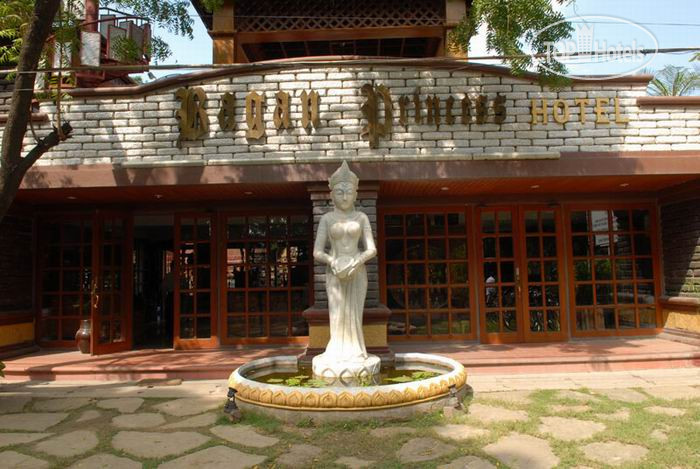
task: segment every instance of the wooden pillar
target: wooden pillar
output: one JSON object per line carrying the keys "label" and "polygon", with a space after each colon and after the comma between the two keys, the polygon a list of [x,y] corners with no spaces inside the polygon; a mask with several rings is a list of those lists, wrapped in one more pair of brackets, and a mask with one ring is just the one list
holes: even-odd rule
{"label": "wooden pillar", "polygon": [[84,30],[91,32],[97,32],[99,28],[98,29],[99,11],[99,0],[85,0],[85,8],[84,19],[85,23]]}
{"label": "wooden pillar", "polygon": [[212,30],[209,33],[213,41],[213,57],[212,59],[214,64],[231,64],[236,62],[236,52],[234,22],[234,0],[224,0],[223,5],[213,12]]}

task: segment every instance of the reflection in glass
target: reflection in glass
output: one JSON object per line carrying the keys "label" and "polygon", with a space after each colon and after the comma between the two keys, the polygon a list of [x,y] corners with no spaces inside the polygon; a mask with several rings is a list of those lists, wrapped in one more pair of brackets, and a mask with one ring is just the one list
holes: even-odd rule
{"label": "reflection in glass", "polygon": [[633,275],[632,261],[628,259],[619,259],[615,261],[616,270],[615,268],[615,275],[617,280],[632,279]]}
{"label": "reflection in glass", "polygon": [[451,288],[451,307],[454,309],[467,309],[469,306],[468,288]]}
{"label": "reflection in glass", "polygon": [[445,214],[427,214],[427,221],[428,235],[445,235]]}
{"label": "reflection in glass", "polygon": [[430,288],[429,292],[430,304],[431,309],[448,309],[447,288]]}
{"label": "reflection in glass", "polygon": [[635,260],[636,279],[653,279],[653,263],[651,258],[645,258],[639,259],[639,258]]}
{"label": "reflection in glass", "polygon": [[384,224],[385,234],[388,236],[403,236],[403,217],[400,215],[385,215],[384,220]]}
{"label": "reflection in glass", "polygon": [[616,283],[617,303],[620,304],[634,304],[634,288],[633,284],[618,283],[617,285]]}
{"label": "reflection in glass", "polygon": [[611,261],[608,259],[603,259],[601,260],[595,260],[595,276],[597,281],[604,280],[612,280],[612,270]]}
{"label": "reflection in glass", "polygon": [[639,328],[656,328],[656,313],[655,309],[651,308],[640,308],[638,314],[639,312]]}
{"label": "reflection in glass", "polygon": [[503,319],[503,328],[504,332],[517,332],[517,327],[516,312],[511,310],[507,311],[504,311],[502,315]]}
{"label": "reflection in glass", "polygon": [[621,329],[625,329],[636,328],[636,324],[635,311],[633,307],[628,308],[622,308],[618,309],[618,324]]}
{"label": "reflection in glass", "polygon": [[394,310],[396,309],[401,310],[406,308],[405,301],[405,290],[401,288],[402,289],[387,289],[387,305],[389,309]]}
{"label": "reflection in glass", "polygon": [[425,245],[423,239],[406,239],[406,249],[407,259],[412,260],[423,260],[425,257]]}
{"label": "reflection in glass", "polygon": [[510,283],[514,282],[514,262],[510,261],[500,263],[501,275],[501,282]]}
{"label": "reflection in glass", "polygon": [[576,310],[576,329],[582,331],[595,329],[595,323],[594,314],[592,310],[587,309],[583,310]]}
{"label": "reflection in glass", "polygon": [[560,314],[558,310],[547,310],[547,330],[550,332],[559,332],[561,329],[560,318]]}
{"label": "reflection in glass", "polygon": [[614,304],[612,284],[597,284],[595,290],[596,288],[596,304],[601,305],[610,304]]}
{"label": "reflection in glass", "polygon": [[632,254],[632,247],[631,236],[627,235],[619,235],[617,234],[613,236],[614,242],[614,252],[616,256],[628,256]]}
{"label": "reflection in glass", "polygon": [[450,259],[467,259],[467,252],[466,241],[462,239],[449,239],[449,250],[450,256],[449,254]]}
{"label": "reflection in glass", "polygon": [[421,214],[410,214],[406,216],[406,234],[409,236],[424,236],[425,234],[424,216]]}
{"label": "reflection in glass", "polygon": [[451,333],[456,334],[463,335],[471,333],[471,326],[470,315],[467,313],[452,313],[451,316],[452,319],[451,324]]}
{"label": "reflection in glass", "polygon": [[583,236],[573,236],[572,241],[573,255],[580,257],[590,256],[589,237],[585,235]]}
{"label": "reflection in glass", "polygon": [[450,264],[450,283],[467,283],[468,275],[467,264],[455,263]]}
{"label": "reflection in glass", "polygon": [[542,278],[541,273],[541,263],[538,261],[529,261],[527,265],[527,278],[528,282],[540,282]]}
{"label": "reflection in glass", "polygon": [[443,263],[432,263],[428,265],[429,283],[434,285],[435,284],[443,284],[447,283],[447,265]]}
{"label": "reflection in glass", "polygon": [[442,260],[446,258],[445,239],[428,239],[428,259],[435,260]]}
{"label": "reflection in glass", "polygon": [[389,335],[404,335],[407,333],[406,326],[406,318],[405,314],[391,314],[388,324],[387,329]]}
{"label": "reflection in glass", "polygon": [[430,319],[431,323],[431,334],[434,335],[449,334],[449,317],[447,313],[443,314],[432,314]]}
{"label": "reflection in glass", "polygon": [[543,306],[542,292],[540,286],[529,286],[528,289],[528,303],[530,307],[537,306]]}
{"label": "reflection in glass", "polygon": [[651,243],[649,235],[645,234],[634,234],[634,246],[636,255],[651,255]]}
{"label": "reflection in glass", "polygon": [[404,282],[404,266],[401,264],[386,264],[386,272],[387,284],[392,285],[402,285]]}
{"label": "reflection in glass", "polygon": [[545,300],[546,306],[559,306],[559,290],[558,286],[545,286]]}
{"label": "reflection in glass", "polygon": [[425,314],[409,314],[410,334],[413,335],[428,335],[427,318]]}
{"label": "reflection in glass", "polygon": [[427,304],[426,300],[425,289],[408,289],[408,305],[409,309],[426,309]]}
{"label": "reflection in glass", "polygon": [[629,212],[626,210],[613,210],[612,215],[613,231],[630,231],[629,216]]}
{"label": "reflection in glass", "polygon": [[500,331],[499,318],[499,314],[496,312],[486,312],[486,329],[488,333],[496,333]]}
{"label": "reflection in glass", "polygon": [[508,233],[512,232],[512,217],[511,212],[507,211],[498,212],[498,228],[500,233]]}
{"label": "reflection in glass", "polygon": [[421,285],[425,284],[425,264],[407,264],[408,274],[408,283],[414,285]]}
{"label": "reflection in glass", "polygon": [[648,210],[644,209],[638,210],[632,210],[632,221],[633,229],[637,231],[649,231],[650,225],[650,215]]}
{"label": "reflection in glass", "polygon": [[500,257],[505,258],[513,258],[513,239],[510,237],[499,237],[499,253]]}
{"label": "reflection in glass", "polygon": [[575,211],[571,213],[571,226],[572,232],[586,232],[590,231],[588,223],[587,215],[587,211]]}
{"label": "reflection in glass", "polygon": [[482,233],[495,233],[495,216],[494,212],[483,212],[481,215],[481,229]]}
{"label": "reflection in glass", "polygon": [[637,283],[637,300],[638,304],[655,304],[654,285],[651,283]]}
{"label": "reflection in glass", "polygon": [[526,254],[528,258],[535,258],[540,257],[540,238],[535,236],[530,236],[526,238]]}
{"label": "reflection in glass", "polygon": [[496,258],[496,238],[488,237],[482,239],[483,247],[483,258]]}
{"label": "reflection in glass", "polygon": [[615,310],[612,308],[604,308],[602,309],[597,309],[596,312],[598,319],[598,323],[602,325],[604,329],[616,329],[615,316]]}
{"label": "reflection in glass", "polygon": [[466,224],[465,217],[464,213],[447,213],[448,234],[465,234],[466,230]]}
{"label": "reflection in glass", "polygon": [[544,332],[544,312],[541,310],[531,310],[530,313],[530,332]]}
{"label": "reflection in glass", "polygon": [[575,299],[576,305],[593,305],[593,289],[592,285],[577,285],[575,291]]}
{"label": "reflection in glass", "polygon": [[525,231],[528,233],[535,233],[539,232],[538,213],[537,211],[526,211],[524,216],[525,220]]}
{"label": "reflection in glass", "polygon": [[502,287],[501,292],[501,303],[502,307],[515,307],[515,287]]}
{"label": "reflection in glass", "polygon": [[545,281],[558,281],[558,266],[557,261],[544,261],[544,269]]}

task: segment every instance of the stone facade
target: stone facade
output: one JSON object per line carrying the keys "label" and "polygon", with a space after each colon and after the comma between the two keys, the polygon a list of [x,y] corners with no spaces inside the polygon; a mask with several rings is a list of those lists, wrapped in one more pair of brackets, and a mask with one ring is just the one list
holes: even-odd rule
{"label": "stone facade", "polygon": [[[556,91],[545,89],[529,80],[470,71],[431,70],[393,66],[351,66],[330,68],[321,65],[308,68],[287,68],[192,82],[186,86],[203,88],[207,95],[205,106],[209,121],[209,132],[198,140],[183,142],[181,149],[176,146],[179,134],[175,113],[181,106],[174,93],[180,85],[155,91],[144,96],[105,98],[75,98],[62,104],[62,118],[70,121],[74,128],[73,137],[45,155],[38,165],[67,165],[108,163],[124,165],[229,164],[331,161],[350,159],[357,161],[558,158],[560,152],[597,151],[655,151],[700,150],[700,113],[697,108],[647,108],[638,106],[636,98],[646,95],[644,83],[594,82],[576,82],[571,87]],[[368,83],[385,85],[391,92],[394,112],[393,131],[390,136],[381,138],[375,150],[361,134],[366,121],[360,108],[366,99],[359,88]],[[505,97],[506,118],[502,124],[493,124],[493,108],[489,105],[487,124],[461,124],[459,102],[466,94],[473,98],[481,94],[488,96],[489,104],[499,94]],[[423,124],[415,124],[412,100],[408,106],[408,126],[399,125],[398,97],[411,97],[417,88],[422,100],[434,95],[441,100],[442,125],[425,124],[426,107],[423,103]],[[265,105],[263,109],[266,135],[256,141],[246,138],[245,98],[251,90],[265,95]],[[318,127],[308,130],[301,128],[301,92],[317,91],[320,99]],[[275,94],[280,90],[290,92],[291,129],[277,130],[274,125]],[[235,96],[235,129],[222,131],[217,119],[222,96],[227,91]],[[571,112],[568,123],[555,123],[551,106],[556,99],[564,100]],[[532,123],[532,104],[541,105],[543,99],[549,103],[548,123]],[[610,124],[596,123],[596,98],[610,101],[602,109],[610,119]],[[451,95],[456,100],[453,111],[456,123],[445,125],[445,102]],[[590,99],[590,104],[585,107],[586,123],[580,123],[578,99]],[[45,103],[42,107],[55,123],[55,109]],[[615,102],[616,97],[621,118],[630,121],[615,123]],[[39,127],[47,131],[49,124],[43,123]],[[384,111],[380,105],[380,122]]]}
{"label": "stone facade", "polygon": [[665,293],[669,296],[686,296],[700,299],[700,199],[694,199],[661,206],[661,233],[663,248],[665,287]]}

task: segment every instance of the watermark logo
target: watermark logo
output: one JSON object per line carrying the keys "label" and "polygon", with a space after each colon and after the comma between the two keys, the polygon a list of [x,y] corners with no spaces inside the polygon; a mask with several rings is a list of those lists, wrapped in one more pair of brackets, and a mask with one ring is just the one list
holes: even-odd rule
{"label": "watermark logo", "polygon": [[[584,15],[565,19],[547,26],[536,33],[536,37],[545,34],[548,30],[569,21],[574,28],[574,33],[568,38],[557,42],[543,41],[546,51],[542,54],[533,54],[532,58],[536,63],[552,73],[561,74],[571,79],[588,80],[612,79],[634,74],[650,64],[658,52],[658,41],[652,32],[641,25],[622,18],[599,15]],[[569,71],[564,74],[547,66],[553,59],[565,65]]]}

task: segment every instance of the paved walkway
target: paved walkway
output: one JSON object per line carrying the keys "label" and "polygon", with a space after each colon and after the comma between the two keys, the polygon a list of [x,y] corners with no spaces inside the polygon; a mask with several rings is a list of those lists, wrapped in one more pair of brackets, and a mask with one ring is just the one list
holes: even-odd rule
{"label": "paved walkway", "polygon": [[593,467],[700,467],[700,368],[681,369],[526,375],[475,375],[467,378],[474,394],[466,400],[467,414],[426,416],[405,422],[377,422],[340,426],[291,425],[255,416],[246,416],[240,424],[230,424],[220,414],[226,390],[225,380],[171,382],[154,385],[118,382],[0,382],[0,465],[4,468],[185,468],[308,467],[327,468],[438,468],[442,469],[510,467],[514,468]]}

